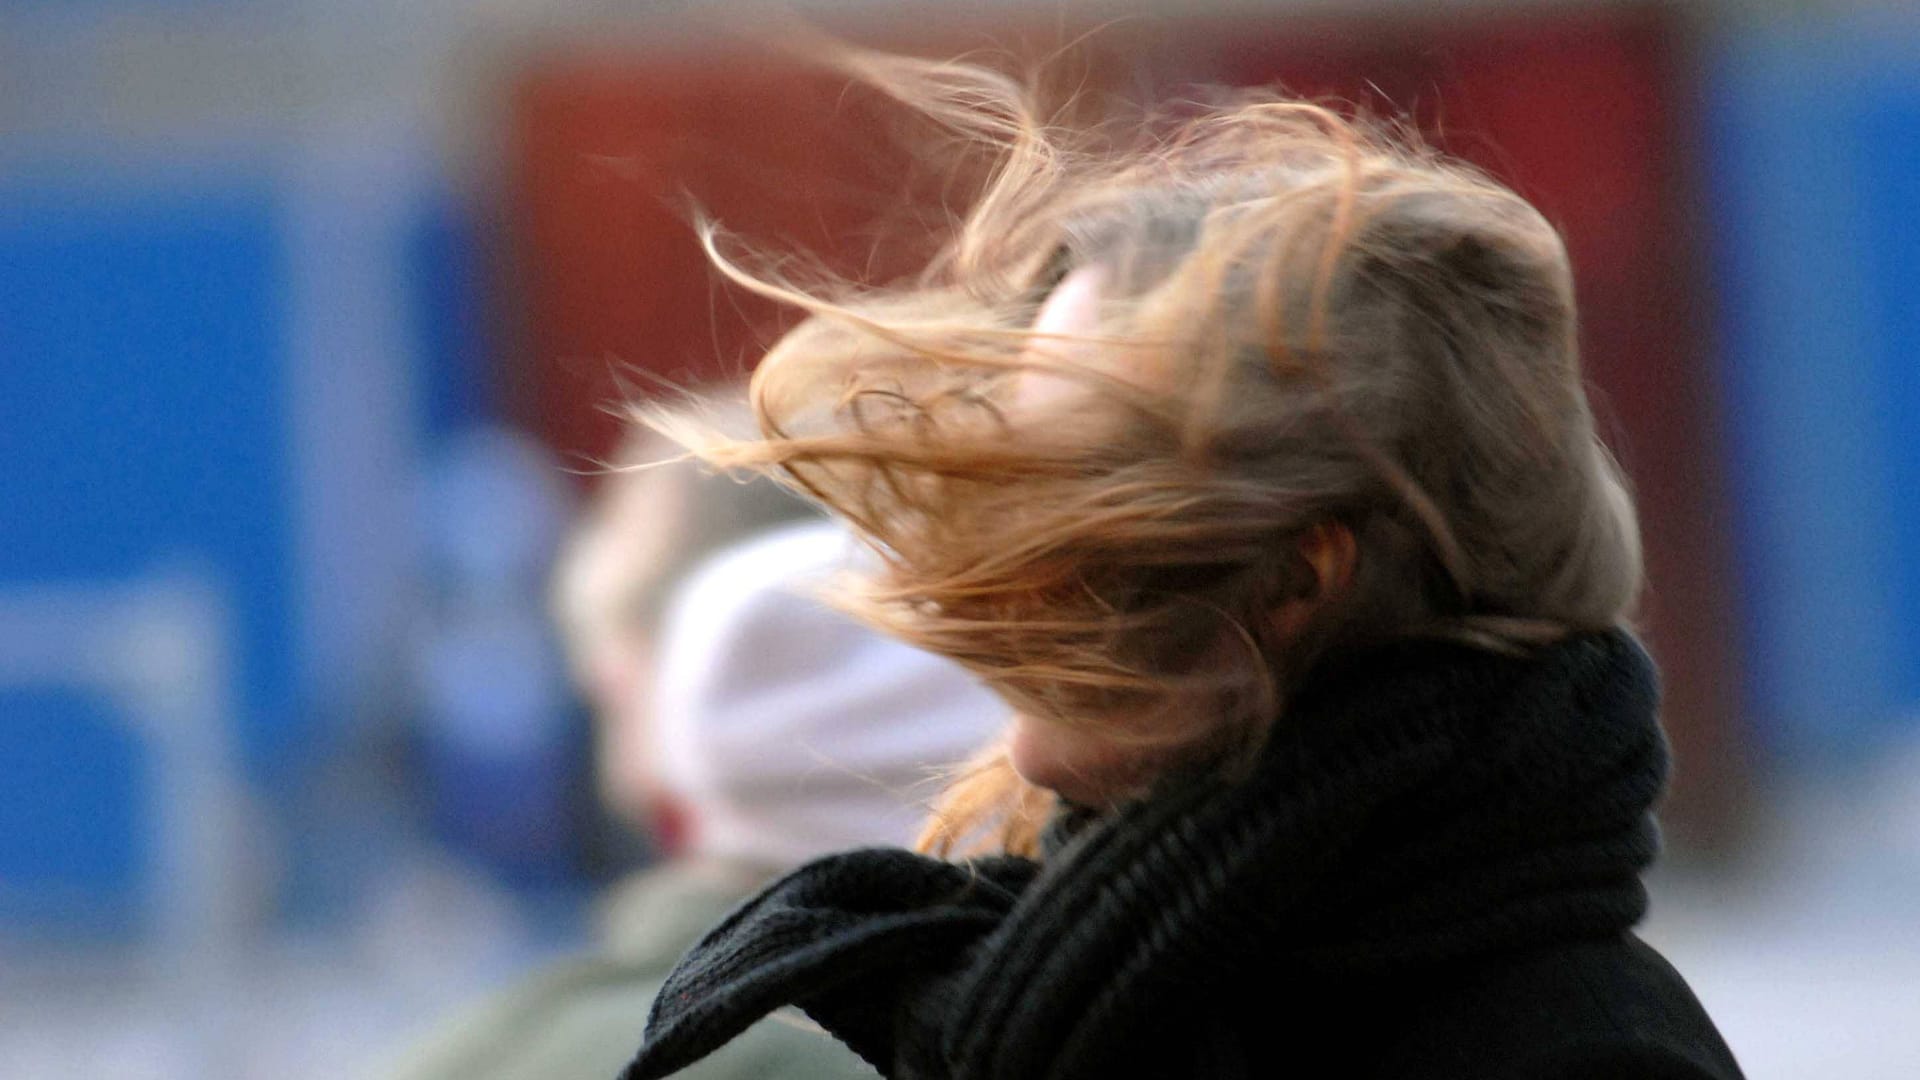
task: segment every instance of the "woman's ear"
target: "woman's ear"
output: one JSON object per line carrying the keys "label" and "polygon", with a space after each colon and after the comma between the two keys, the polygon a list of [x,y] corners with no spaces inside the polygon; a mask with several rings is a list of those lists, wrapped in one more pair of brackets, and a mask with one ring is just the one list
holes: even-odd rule
{"label": "woman's ear", "polygon": [[1351,529],[1343,523],[1328,521],[1311,527],[1299,542],[1301,557],[1313,571],[1315,580],[1311,596],[1317,599],[1342,591],[1351,583],[1357,563],[1357,544]]}
{"label": "woman's ear", "polygon": [[1312,526],[1298,540],[1298,553],[1301,561],[1312,574],[1312,579],[1300,593],[1278,605],[1272,613],[1273,626],[1283,640],[1291,640],[1299,636],[1316,613],[1333,597],[1344,591],[1353,579],[1357,563],[1357,544],[1352,530],[1343,523],[1327,521]]}

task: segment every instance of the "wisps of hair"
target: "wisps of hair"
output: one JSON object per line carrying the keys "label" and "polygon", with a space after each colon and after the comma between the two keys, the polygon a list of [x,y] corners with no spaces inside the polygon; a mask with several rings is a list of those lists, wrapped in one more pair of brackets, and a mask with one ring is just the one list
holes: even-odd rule
{"label": "wisps of hair", "polygon": [[[1268,92],[1222,93],[1206,107],[1137,121],[1126,134],[1057,125],[1022,84],[986,67],[841,49],[831,59],[853,76],[991,152],[994,165],[938,256],[908,283],[798,282],[750,259],[711,224],[701,234],[717,271],[737,285],[810,315],[767,354],[751,383],[761,438],[727,439],[663,413],[650,422],[718,467],[771,471],[848,519],[882,557],[883,569],[842,602],[866,622],[968,666],[1036,721],[1097,727],[1109,739],[1208,741],[1243,757],[1278,715],[1286,692],[1327,648],[1397,636],[1442,635],[1507,649],[1623,619],[1641,582],[1637,524],[1617,467],[1595,436],[1577,362],[1571,277],[1560,237],[1532,206],[1492,180],[1376,125]],[[931,850],[1030,849],[1048,798],[1023,786],[996,749],[952,786],[924,841]],[[1305,635],[1276,640],[1270,612],[1317,587],[1297,540],[1330,521],[1353,531],[1359,552],[1357,577]],[[1097,331],[1067,341],[1029,329],[1043,298],[1074,267],[1098,265],[1107,283]],[[1081,388],[1072,410],[1038,423],[1012,409],[1020,379],[1036,371]],[[1200,690],[1220,707],[1175,736],[1133,723],[1175,694]],[[1074,363],[1063,344],[1091,346],[1125,365]]]}

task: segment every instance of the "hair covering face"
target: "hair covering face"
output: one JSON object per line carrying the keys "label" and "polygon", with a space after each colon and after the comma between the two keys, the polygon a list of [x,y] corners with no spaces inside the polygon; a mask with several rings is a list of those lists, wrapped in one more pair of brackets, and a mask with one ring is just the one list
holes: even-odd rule
{"label": "hair covering face", "polygon": [[849,847],[908,844],[927,814],[926,803],[952,770],[995,736],[1008,711],[1000,700],[957,665],[864,627],[818,600],[818,589],[859,557],[854,543],[838,525],[820,523],[786,527],[718,554],[690,575],[670,600],[662,625],[653,719],[659,779],[686,806],[692,819],[691,853],[784,867]]}

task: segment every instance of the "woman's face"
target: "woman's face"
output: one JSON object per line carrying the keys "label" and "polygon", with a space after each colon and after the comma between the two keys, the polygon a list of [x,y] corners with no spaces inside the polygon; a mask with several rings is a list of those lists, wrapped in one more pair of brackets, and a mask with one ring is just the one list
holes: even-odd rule
{"label": "woman's face", "polygon": [[[1008,733],[1012,763],[1024,779],[1080,805],[1101,806],[1125,797],[1151,779],[1163,751],[1116,740],[1099,725],[1073,726],[1015,716]],[[1030,330],[1039,335],[1062,335],[1062,339],[1039,339],[1030,344],[1026,357],[1046,363],[1076,365],[1118,378],[1144,382],[1122,353],[1067,339],[1097,335],[1107,273],[1100,265],[1088,265],[1070,272],[1045,300]],[[1086,438],[1085,423],[1099,421],[1092,408],[1099,398],[1086,382],[1046,370],[1029,369],[1018,376],[1007,411],[1013,425],[1049,437],[1071,431]]]}
{"label": "woman's face", "polygon": [[[1134,715],[1115,722],[1072,725],[1015,715],[1008,734],[1012,764],[1024,779],[1081,806],[1101,807],[1139,792],[1174,758],[1211,738],[1213,731],[1181,730],[1195,718],[1213,715],[1215,702],[1189,699],[1164,701],[1158,717]],[[1106,271],[1094,264],[1070,272],[1044,302],[1031,329],[1037,334],[1062,336],[1035,340],[1026,355],[1049,364],[1079,365],[1150,390],[1163,388],[1164,374],[1147,368],[1149,353],[1108,348],[1070,339],[1098,335]],[[1085,423],[1099,423],[1098,394],[1082,380],[1044,370],[1028,369],[1015,382],[1007,413],[1013,425],[1044,437],[1066,433],[1078,439],[1090,435]],[[1316,610],[1352,579],[1356,558],[1355,539],[1346,527],[1328,522],[1307,531],[1300,541],[1300,553],[1318,580],[1316,588],[1267,612],[1274,640],[1288,641],[1303,633]],[[1238,646],[1223,634],[1223,659]],[[1126,724],[1126,737],[1115,735],[1121,723]]]}

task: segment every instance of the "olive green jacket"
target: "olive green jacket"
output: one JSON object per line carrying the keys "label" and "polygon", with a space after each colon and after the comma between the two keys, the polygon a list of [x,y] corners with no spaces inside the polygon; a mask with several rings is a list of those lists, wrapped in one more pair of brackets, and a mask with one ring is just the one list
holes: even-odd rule
{"label": "olive green jacket", "polygon": [[[388,1076],[396,1080],[613,1080],[637,1051],[652,1000],[675,961],[712,925],[764,882],[733,868],[693,862],[675,863],[641,873],[618,888],[606,907],[606,950],[601,956],[570,961],[534,976],[453,1020],[409,1052]],[[870,1080],[877,1075],[847,1049],[797,1016],[777,1015],[759,1023],[718,1052],[678,1074],[691,1080]]]}

